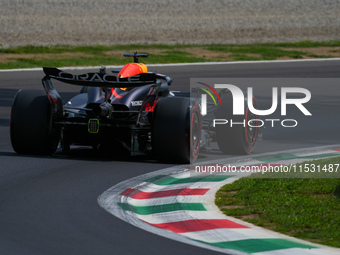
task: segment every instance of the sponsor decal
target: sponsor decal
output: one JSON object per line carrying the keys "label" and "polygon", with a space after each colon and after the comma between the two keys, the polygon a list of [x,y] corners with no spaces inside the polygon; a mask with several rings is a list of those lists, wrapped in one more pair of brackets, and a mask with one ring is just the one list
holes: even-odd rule
{"label": "sponsor decal", "polygon": [[[66,72],[61,71],[56,78],[59,78],[68,80],[83,81],[102,82],[119,82],[120,78],[117,76],[109,74],[104,74],[104,75],[97,73],[88,73],[80,75],[71,74]],[[125,78],[123,79],[125,80],[127,79],[128,82],[136,82],[140,80],[140,75],[137,75]]]}
{"label": "sponsor decal", "polygon": [[143,102],[144,101],[131,101],[131,105],[134,106],[142,106]]}

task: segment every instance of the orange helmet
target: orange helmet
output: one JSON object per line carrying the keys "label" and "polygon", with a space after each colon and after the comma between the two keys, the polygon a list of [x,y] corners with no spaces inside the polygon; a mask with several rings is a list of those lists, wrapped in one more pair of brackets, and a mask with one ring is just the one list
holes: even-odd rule
{"label": "orange helmet", "polygon": [[130,64],[126,64],[120,71],[117,76],[120,78],[126,78],[128,77],[137,75],[141,73],[147,73],[148,70],[147,69],[146,65],[142,63],[128,63]]}

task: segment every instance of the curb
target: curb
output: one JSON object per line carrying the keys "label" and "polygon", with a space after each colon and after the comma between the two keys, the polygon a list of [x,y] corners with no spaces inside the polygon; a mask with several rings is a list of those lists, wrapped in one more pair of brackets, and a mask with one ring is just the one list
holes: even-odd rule
{"label": "curb", "polygon": [[[194,173],[195,166],[186,166],[178,166],[160,170],[127,180],[114,186],[102,194],[98,199],[99,205],[115,216],[127,222],[145,230],[179,241],[229,254],[288,254],[340,254],[340,249],[320,245],[301,240],[261,228],[223,214],[214,203],[215,194],[220,187],[252,173],[231,172],[222,175]],[[243,165],[251,166],[256,165],[267,166],[268,162],[272,164],[293,164],[316,158],[325,158],[340,155],[340,145],[334,145],[305,149],[285,151],[277,153],[269,153],[258,155],[225,159],[213,163],[223,164],[232,164],[240,169]],[[208,164],[213,162],[205,162],[202,164]]]}

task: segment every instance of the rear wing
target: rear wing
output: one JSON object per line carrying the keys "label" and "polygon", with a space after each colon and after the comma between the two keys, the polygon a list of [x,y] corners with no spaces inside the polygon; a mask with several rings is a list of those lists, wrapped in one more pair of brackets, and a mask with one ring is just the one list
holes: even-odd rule
{"label": "rear wing", "polygon": [[165,78],[158,75],[160,74],[150,73],[141,73],[141,74],[125,78],[120,78],[112,74],[98,73],[87,73],[79,75],[71,74],[55,68],[44,67],[43,70],[46,76],[45,78],[51,78],[67,83],[74,85],[85,86],[98,87],[115,88],[119,88],[123,87],[128,88],[154,84],[157,82],[157,78]]}
{"label": "rear wing", "polygon": [[[133,76],[125,78],[120,78],[112,74],[100,73],[87,73],[80,75],[71,74],[55,68],[44,67],[43,70],[46,76],[42,79],[42,83],[53,110],[55,116],[62,116],[63,108],[62,100],[59,94],[55,89],[53,84],[51,78],[58,80],[62,82],[81,86],[85,86],[106,88],[106,91],[110,88],[130,88],[147,85],[152,85],[148,93],[148,97],[154,97],[159,90],[167,90],[169,85],[172,83],[172,78],[163,74],[155,73],[143,73]],[[165,80],[165,83],[161,83],[158,79]],[[107,98],[107,91],[105,93],[105,101]]]}

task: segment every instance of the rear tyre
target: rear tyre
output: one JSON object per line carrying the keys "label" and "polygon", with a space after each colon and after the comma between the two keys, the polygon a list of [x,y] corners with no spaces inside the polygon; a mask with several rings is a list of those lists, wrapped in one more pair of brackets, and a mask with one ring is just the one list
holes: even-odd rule
{"label": "rear tyre", "polygon": [[[218,145],[220,149],[224,154],[239,155],[245,155],[251,153],[254,149],[257,141],[258,135],[258,131],[257,124],[258,117],[249,111],[246,103],[245,106],[245,115],[233,116],[232,110],[233,108],[233,98],[231,92],[225,92],[221,97],[222,105],[218,105],[216,116],[216,119],[225,119],[229,122],[226,124],[217,124],[215,128],[216,130],[216,136]],[[243,123],[244,121],[245,126],[242,124],[234,124],[231,128],[231,119],[235,123]],[[256,101],[253,97],[253,104],[256,109]]]}
{"label": "rear tyre", "polygon": [[52,110],[48,99],[44,91],[40,90],[20,90],[15,96],[11,111],[10,128],[10,133],[11,143],[14,151],[20,154],[45,155],[53,154],[56,150],[60,137],[60,129],[54,127],[52,120]]}
{"label": "rear tyre", "polygon": [[152,130],[152,143],[153,149],[158,157],[162,161],[176,163],[189,163],[196,160],[199,153],[199,149],[201,129],[201,121],[199,105],[194,101],[189,98],[177,97],[169,97],[158,100],[155,106],[153,117]]}

